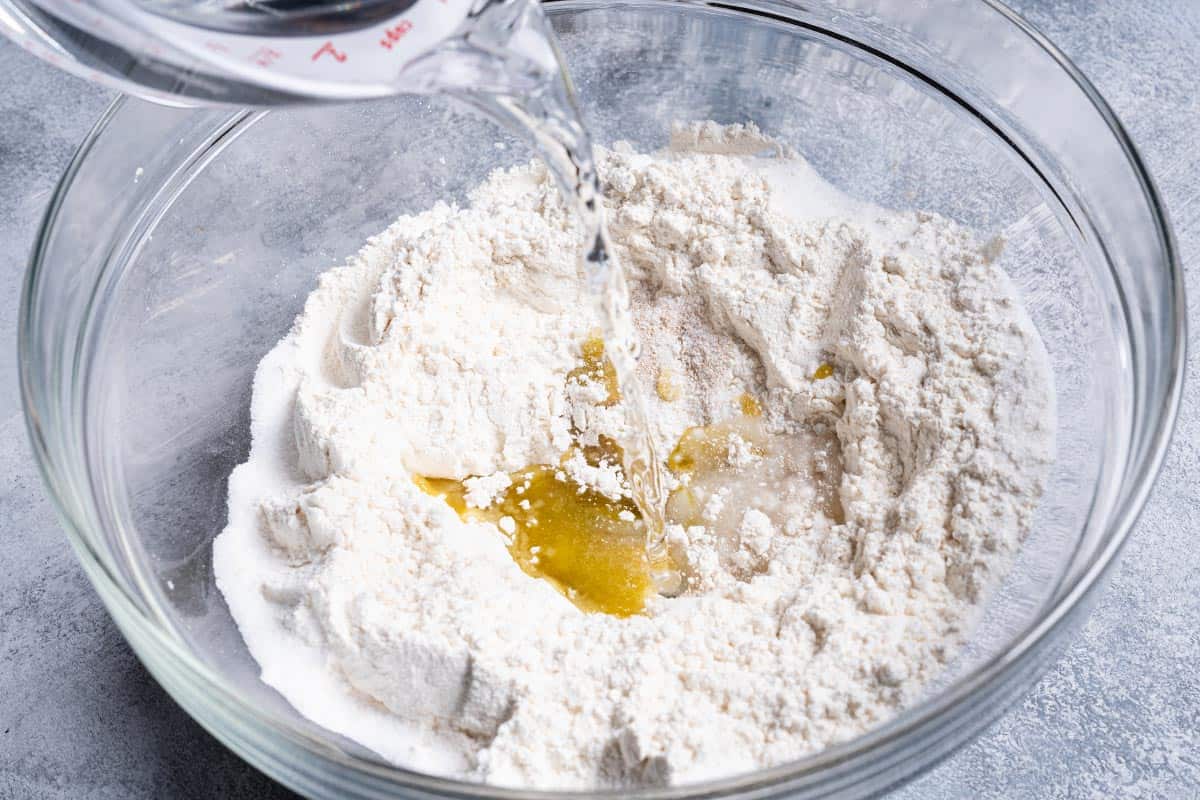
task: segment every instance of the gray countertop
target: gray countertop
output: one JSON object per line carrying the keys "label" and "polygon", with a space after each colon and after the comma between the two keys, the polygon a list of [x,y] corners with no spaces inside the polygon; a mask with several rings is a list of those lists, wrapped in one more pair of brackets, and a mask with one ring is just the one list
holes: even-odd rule
{"label": "gray countertop", "polygon": [[[55,71],[4,41],[0,44],[0,297],[0,391],[0,735],[0,798],[272,798],[293,796],[233,756],[188,718],[151,679],[122,639],[77,565],[41,485],[25,435],[16,380],[15,336],[19,290],[33,236],[56,179],[112,94]],[[1080,636],[1028,697],[975,742],[893,796],[897,798],[1048,797],[1200,798],[1200,518],[1200,383],[1193,379],[1185,390],[1177,432],[1160,479],[1106,592]],[[1200,98],[1200,1],[1168,0],[1022,0],[1012,3],[1066,52],[1099,87],[1131,132],[1164,196],[1193,291],[1200,248]],[[1193,330],[1200,328],[1195,290],[1187,306]],[[1188,368],[1194,377],[1200,348],[1193,346]]]}

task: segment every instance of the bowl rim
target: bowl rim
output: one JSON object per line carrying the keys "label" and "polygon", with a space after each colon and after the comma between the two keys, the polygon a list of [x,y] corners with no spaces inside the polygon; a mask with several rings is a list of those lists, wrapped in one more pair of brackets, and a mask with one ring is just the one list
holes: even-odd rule
{"label": "bowl rim", "polygon": [[[122,95],[110,104],[81,143],[56,186],[39,227],[22,289],[18,327],[19,382],[26,428],[44,484],[80,563],[141,661],[148,661],[126,626],[163,648],[190,680],[216,695],[238,713],[298,742],[314,756],[338,762],[349,770],[369,773],[391,784],[441,795],[514,798],[643,797],[665,798],[696,794],[719,795],[738,790],[780,788],[795,780],[817,778],[824,771],[904,740],[914,732],[947,717],[968,698],[1030,666],[1055,632],[1066,625],[1112,569],[1142,510],[1168,450],[1182,396],[1187,352],[1186,298],[1181,263],[1166,208],[1138,150],[1119,119],[1091,82],[1044,34],[999,0],[976,0],[996,12],[1051,57],[1100,114],[1129,163],[1151,211],[1173,291],[1168,312],[1175,323],[1168,333],[1170,351],[1163,365],[1165,378],[1162,406],[1153,415],[1140,460],[1126,465],[1124,502],[1116,506],[1108,527],[1111,534],[1086,568],[1074,576],[1043,616],[1013,639],[1010,651],[993,657],[945,687],[864,734],[795,761],[762,770],[699,783],[631,792],[612,790],[565,791],[522,790],[465,781],[368,761],[335,750],[277,714],[255,707],[207,665],[194,657],[138,599],[126,591],[118,573],[84,532],[86,522],[72,514],[71,504],[59,490],[59,469],[34,397],[37,359],[33,344],[37,337],[34,304],[47,264],[47,250],[65,200],[87,156],[130,100]],[[679,4],[753,13],[753,0],[744,5],[716,0],[658,0],[664,5]],[[565,7],[587,0],[543,0],[549,5]],[[223,733],[196,719],[228,745]]]}

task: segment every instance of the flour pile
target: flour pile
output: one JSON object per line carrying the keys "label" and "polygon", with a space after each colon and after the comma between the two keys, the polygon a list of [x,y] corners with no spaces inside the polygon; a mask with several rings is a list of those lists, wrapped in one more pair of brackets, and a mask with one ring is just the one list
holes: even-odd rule
{"label": "flour pile", "polygon": [[324,275],[290,334],[261,362],[253,389],[253,453],[230,477],[230,524],[213,546],[217,580],[264,678],[307,717],[408,767],[506,785],[554,788],[684,783],[778,764],[864,732],[912,701],[961,644],[989,587],[1004,573],[1030,522],[1054,448],[1052,382],[1041,342],[993,257],[1000,248],[935,215],[886,211],[841,196],[797,158],[748,127],[705,124],[677,131],[668,152],[646,156],[618,144],[600,162],[615,253],[628,272],[643,350],[639,368],[660,453],[682,453],[690,436],[709,444],[707,470],[675,470],[668,543],[685,585],[679,597],[652,596],[643,613],[625,618],[581,611],[551,584],[525,574],[508,552],[502,524],[465,520],[413,477],[465,480],[469,503],[483,508],[510,484],[508,472],[555,463],[580,483],[617,496],[624,490],[619,471],[566,454],[574,442],[626,437],[623,414],[596,383],[569,379],[597,321],[577,267],[580,236],[545,169],[537,163],[493,174],[461,208],[445,204],[395,223],[347,264]]}

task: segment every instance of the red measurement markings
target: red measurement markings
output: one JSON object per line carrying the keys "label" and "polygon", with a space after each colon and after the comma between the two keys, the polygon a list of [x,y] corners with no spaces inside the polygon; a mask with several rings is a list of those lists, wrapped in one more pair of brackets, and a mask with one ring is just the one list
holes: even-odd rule
{"label": "red measurement markings", "polygon": [[408,33],[412,30],[413,24],[407,20],[403,20],[398,24],[386,30],[384,37],[379,42],[380,46],[391,51],[394,43],[399,42]]}
{"label": "red measurement markings", "polygon": [[261,47],[252,54],[250,59],[259,66],[266,67],[270,66],[282,57],[282,53],[269,47]]}
{"label": "red measurement markings", "polygon": [[332,41],[328,41],[314,53],[311,60],[316,62],[323,54],[328,54],[334,58],[338,63],[345,62],[347,58],[347,54],[334,48]]}
{"label": "red measurement markings", "polygon": [[216,52],[226,53],[229,52],[229,48],[225,44],[214,41],[206,41],[205,46],[209,49]]}

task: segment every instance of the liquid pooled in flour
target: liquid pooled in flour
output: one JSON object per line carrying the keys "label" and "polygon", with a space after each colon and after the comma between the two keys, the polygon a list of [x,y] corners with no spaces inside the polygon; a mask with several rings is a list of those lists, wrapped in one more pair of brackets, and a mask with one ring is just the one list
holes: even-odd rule
{"label": "liquid pooled in flour", "polygon": [[418,484],[424,491],[443,498],[466,521],[491,521],[504,533],[512,559],[530,576],[548,581],[582,610],[627,617],[642,611],[648,598],[656,591],[655,574],[669,568],[668,563],[654,563],[645,546],[645,528],[635,504],[627,498],[615,499],[580,484],[555,467],[537,466],[511,473],[512,485],[484,510],[467,506],[463,482],[453,480],[416,478]]}
{"label": "liquid pooled in flour", "polygon": [[[648,546],[647,524],[639,505],[627,494],[615,498],[575,480],[559,465],[534,465],[508,475],[512,484],[483,509],[468,506],[464,481],[419,476],[414,479],[422,490],[444,499],[464,520],[493,522],[504,535],[512,558],[528,575],[547,580],[582,610],[626,617],[642,611],[648,598],[657,591],[671,592],[679,581],[664,548]],[[621,401],[621,391],[614,366],[606,356],[605,343],[599,336],[591,336],[581,344],[581,364],[567,375],[568,382],[590,382],[606,389],[600,405],[611,406]],[[590,466],[606,465],[620,472],[625,461],[623,448],[610,437],[600,436],[597,445],[574,444],[562,461],[581,454]]]}
{"label": "liquid pooled in flour", "polygon": [[[626,617],[642,612],[653,593],[676,594],[683,582],[665,547],[647,547],[647,526],[639,506],[626,494],[616,498],[574,480],[562,466],[534,465],[509,474],[510,485],[483,509],[468,505],[465,481],[418,476],[413,479],[428,494],[442,498],[463,520],[492,522],[503,534],[514,561],[530,576],[546,580],[582,610]],[[701,525],[713,522],[705,517],[705,502],[718,492],[744,498],[776,491],[780,481],[796,478],[798,461],[808,458],[811,441],[799,455],[778,436],[765,432],[760,401],[748,393],[738,397],[736,412],[726,421],[686,429],[665,462],[679,484],[669,495],[664,508],[664,524]],[[581,344],[581,363],[567,375],[567,381],[588,381],[606,389],[600,405],[613,405],[621,400],[620,386],[601,339],[593,335]],[[606,465],[619,471],[625,459],[620,444],[603,434],[594,445],[575,444],[563,457],[563,463],[580,454],[590,466]],[[834,479],[814,475],[815,503],[831,520],[844,520]],[[823,364],[813,375],[814,381],[831,376],[833,367]],[[733,510],[744,505],[734,499]]]}
{"label": "liquid pooled in flour", "polygon": [[[837,524],[846,521],[838,490],[841,478],[839,446],[832,432],[783,435],[769,432],[764,425],[762,403],[748,393],[738,398],[738,414],[711,424],[689,428],[683,433],[667,459],[667,465],[679,484],[669,495],[665,518],[680,526],[704,525],[729,532],[737,527],[737,516],[747,507],[768,508],[787,497],[798,500]],[[824,363],[812,375],[814,382],[833,376],[833,367]],[[794,496],[803,490],[805,497]]]}

